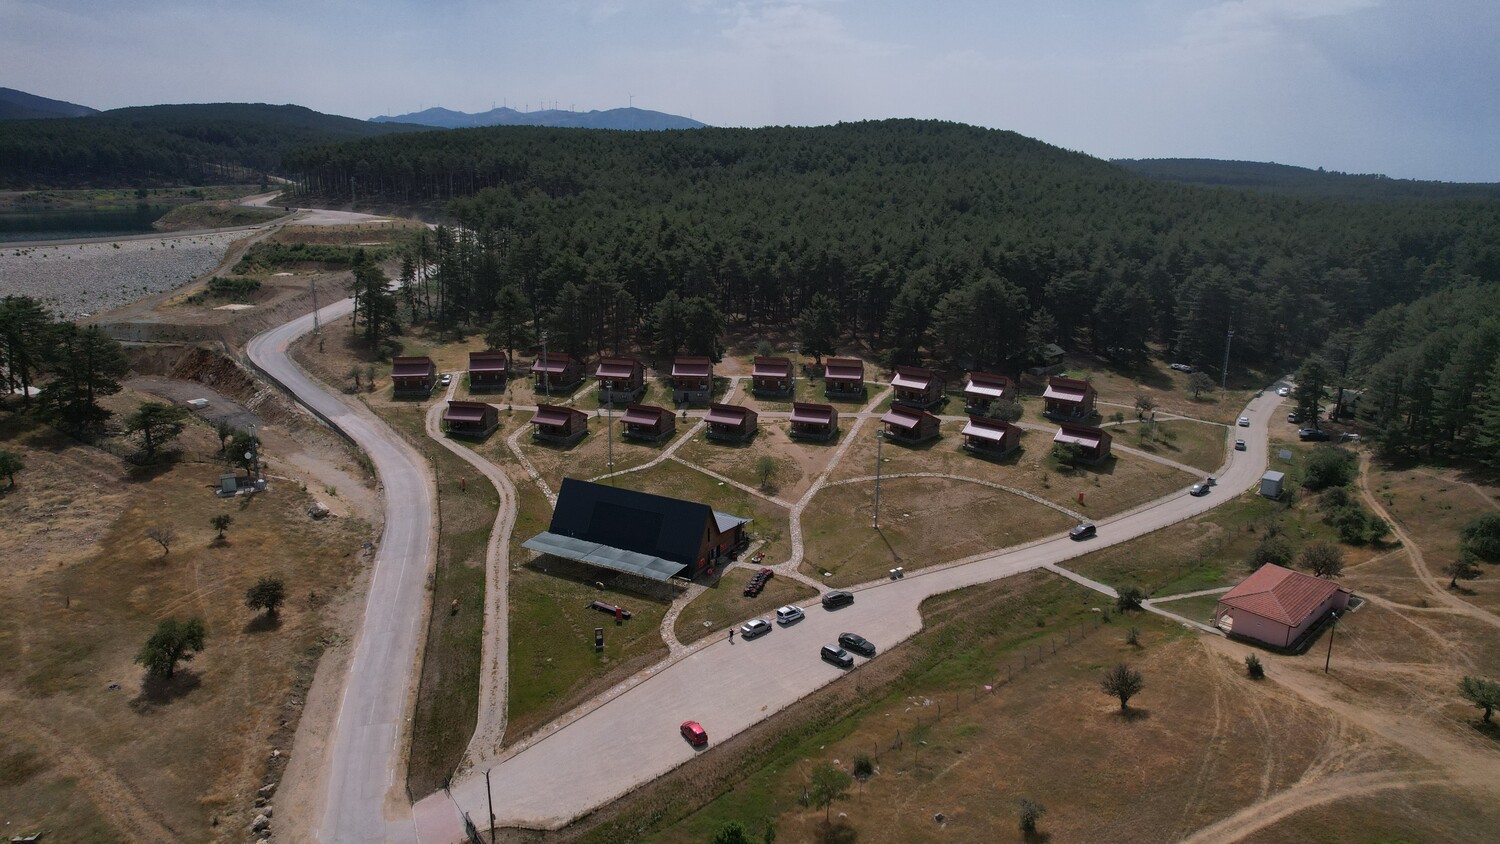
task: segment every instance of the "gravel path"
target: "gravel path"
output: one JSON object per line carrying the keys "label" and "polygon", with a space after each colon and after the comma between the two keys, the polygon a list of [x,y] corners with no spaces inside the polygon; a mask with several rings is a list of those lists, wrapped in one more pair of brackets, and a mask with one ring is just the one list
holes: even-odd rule
{"label": "gravel path", "polygon": [[0,295],[31,295],[62,318],[76,318],[107,311],[183,285],[216,268],[231,243],[247,234],[243,231],[50,246],[6,247],[0,253]]}

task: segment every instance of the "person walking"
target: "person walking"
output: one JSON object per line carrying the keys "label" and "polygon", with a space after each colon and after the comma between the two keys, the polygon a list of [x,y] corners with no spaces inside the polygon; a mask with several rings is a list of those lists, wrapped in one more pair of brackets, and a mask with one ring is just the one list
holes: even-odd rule
{"label": "person walking", "polygon": [[731,627],[728,632],[728,638],[731,645],[734,643],[734,629]]}

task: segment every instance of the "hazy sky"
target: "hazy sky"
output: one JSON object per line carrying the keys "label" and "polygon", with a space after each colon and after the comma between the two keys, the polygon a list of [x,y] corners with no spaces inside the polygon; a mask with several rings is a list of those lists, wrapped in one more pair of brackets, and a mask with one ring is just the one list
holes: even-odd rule
{"label": "hazy sky", "polygon": [[1268,161],[1411,178],[1500,182],[1500,0],[676,0],[560,0],[529,2],[459,0],[0,0],[0,85],[99,108],[171,102],[240,101],[290,103],[361,118],[434,106],[477,112],[498,104],[535,109],[545,102],[585,110],[637,105],[724,126],[809,125],[882,117],[938,118],[1006,129],[1102,157],[1209,157]]}

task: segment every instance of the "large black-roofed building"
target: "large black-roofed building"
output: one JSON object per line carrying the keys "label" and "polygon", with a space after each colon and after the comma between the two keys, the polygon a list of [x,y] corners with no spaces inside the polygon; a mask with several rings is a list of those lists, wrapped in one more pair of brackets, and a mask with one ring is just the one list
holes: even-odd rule
{"label": "large black-roofed building", "polygon": [[659,581],[677,576],[694,578],[720,563],[720,558],[746,543],[744,526],[751,520],[712,510],[709,505],[573,479],[564,478],[549,529],[522,543],[530,550]]}

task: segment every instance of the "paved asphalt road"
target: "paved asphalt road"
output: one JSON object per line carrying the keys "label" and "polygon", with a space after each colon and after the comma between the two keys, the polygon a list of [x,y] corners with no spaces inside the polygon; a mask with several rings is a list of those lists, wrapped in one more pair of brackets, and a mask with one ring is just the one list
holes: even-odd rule
{"label": "paved asphalt road", "polygon": [[[404,770],[402,735],[420,647],[426,595],[424,586],[432,557],[433,491],[426,461],[393,430],[365,408],[330,395],[291,362],[286,352],[290,343],[313,328],[310,314],[254,337],[245,348],[250,359],[304,403],[350,436],[372,459],[384,489],[384,528],[376,554],[363,624],[357,636],[353,661],[340,698],[337,720],[328,741],[329,758],[319,780],[324,787],[325,814],[316,837],[324,842],[413,842],[417,838],[400,775]],[[353,310],[352,300],[342,300],[320,310],[322,322],[329,326]]]}
{"label": "paved asphalt road", "polygon": [[[860,632],[881,648],[889,648],[919,632],[921,621],[918,606],[927,596],[990,581],[1126,541],[1207,511],[1257,485],[1268,461],[1268,425],[1274,424],[1279,399],[1269,388],[1244,413],[1250,417],[1251,427],[1231,427],[1225,436],[1247,440],[1247,452],[1232,451],[1210,495],[1198,498],[1182,493],[1098,522],[1098,538],[1077,543],[1064,536],[1040,541],[964,565],[928,572],[916,572],[897,582],[880,582],[857,591],[855,604],[832,613],[813,603],[804,621],[756,640],[719,640],[495,766],[491,776],[495,813],[501,824],[556,827],[688,761],[696,752],[712,752],[712,742],[730,737],[846,673],[820,660],[819,645],[834,641],[840,631]],[[422,842],[458,840],[461,809],[482,827],[486,818],[485,781],[482,772],[472,772],[452,786],[451,795],[433,794],[416,807]],[[689,718],[702,723],[710,738],[709,750],[693,751],[678,735],[678,725]],[[582,646],[582,643],[557,642],[558,647]]]}

